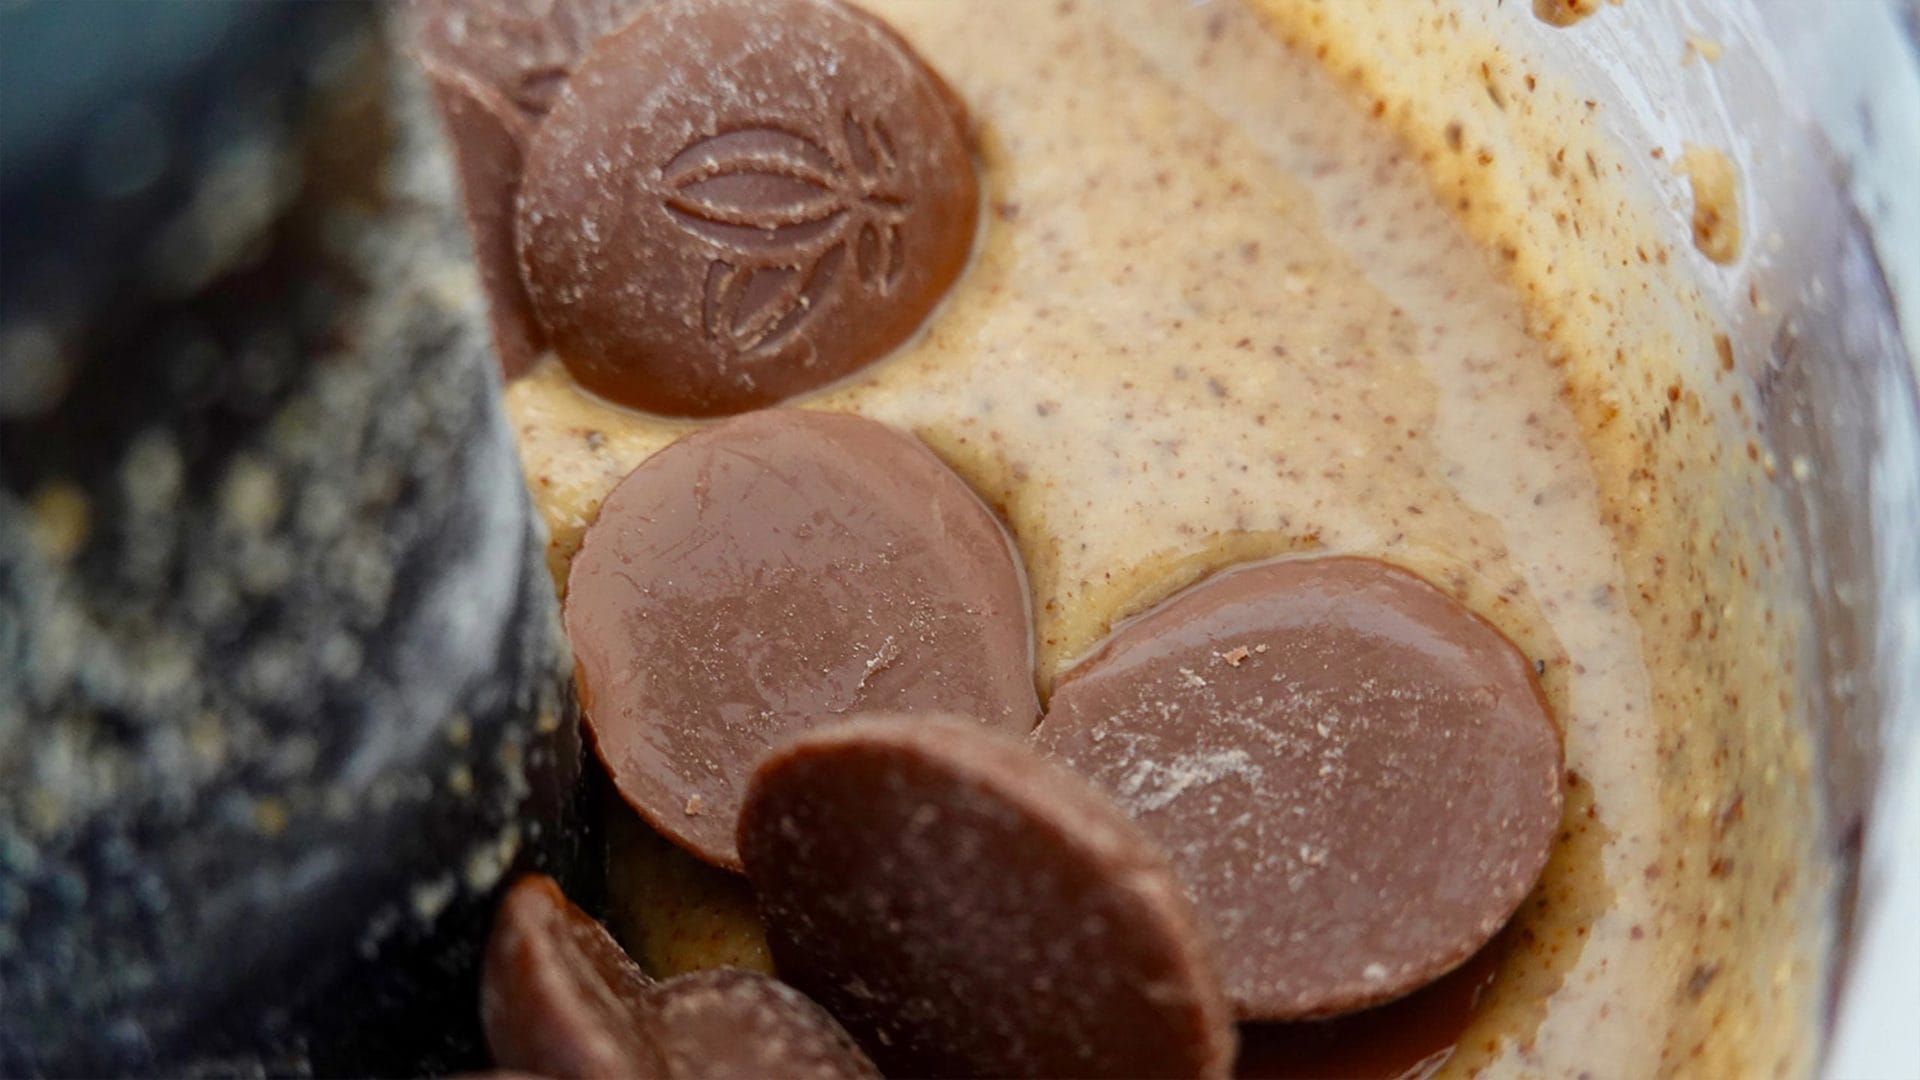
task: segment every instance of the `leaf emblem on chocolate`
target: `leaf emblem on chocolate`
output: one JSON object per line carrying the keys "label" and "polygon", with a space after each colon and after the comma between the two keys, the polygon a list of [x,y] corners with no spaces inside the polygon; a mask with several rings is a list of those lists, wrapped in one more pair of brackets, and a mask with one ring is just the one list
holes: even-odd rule
{"label": "leaf emblem on chocolate", "polygon": [[892,138],[881,121],[862,121],[847,112],[833,143],[772,125],[743,128],[700,139],[673,157],[662,169],[665,210],[682,229],[717,250],[708,268],[701,299],[701,322],[707,333],[737,355],[769,356],[781,350],[807,321],[837,301],[849,268],[865,292],[882,297],[892,294],[905,267],[901,229],[909,208],[898,181],[898,161]]}

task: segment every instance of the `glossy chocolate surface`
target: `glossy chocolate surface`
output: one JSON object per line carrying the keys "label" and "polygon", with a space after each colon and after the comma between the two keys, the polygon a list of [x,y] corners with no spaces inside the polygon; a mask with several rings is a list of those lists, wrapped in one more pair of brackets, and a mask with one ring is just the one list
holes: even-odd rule
{"label": "glossy chocolate surface", "polygon": [[1041,747],[1095,780],[1167,849],[1221,943],[1229,992],[1244,1018],[1285,1019],[1328,1015],[1392,999],[1452,969],[1493,936],[1532,886],[1550,851],[1562,808],[1560,739],[1525,658],[1491,626],[1420,578],[1374,559],[1332,558],[1272,562],[1221,573],[1126,625],[1060,683],[1036,737]]}
{"label": "glossy chocolate surface", "polygon": [[757,770],[741,822],[741,843],[780,972],[838,1016],[891,1074],[974,1076],[1224,1076],[1234,1056],[1231,1017],[1205,936],[1162,851],[1086,782],[1041,759],[1025,743],[966,721],[872,718],[809,734],[773,753]]}
{"label": "glossy chocolate surface", "polygon": [[580,384],[617,403],[669,415],[716,416],[770,405],[845,376],[887,353],[914,332],[965,265],[974,236],[979,198],[971,154],[953,94],[898,36],[872,17],[831,0],[663,0],[593,46],[531,142],[519,207],[518,238],[524,280],[554,349]]}
{"label": "glossy chocolate surface", "polygon": [[643,463],[607,498],[571,570],[564,617],[578,665],[578,685],[594,744],[621,795],[665,835],[704,860],[736,868],[735,822],[746,779],[756,759],[789,734],[871,710],[957,712],[1023,735],[1038,717],[1024,580],[1007,533],[965,484],[915,438],[869,419],[777,409],[743,416],[691,434]]}

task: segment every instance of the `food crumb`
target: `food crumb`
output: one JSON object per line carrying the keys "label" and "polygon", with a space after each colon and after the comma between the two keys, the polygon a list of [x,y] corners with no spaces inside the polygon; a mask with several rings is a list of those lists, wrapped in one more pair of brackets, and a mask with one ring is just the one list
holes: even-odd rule
{"label": "food crumb", "polygon": [[255,802],[253,809],[254,825],[259,832],[268,836],[276,836],[284,832],[289,823],[289,816],[285,805],[281,800],[274,798],[264,798]]}
{"label": "food crumb", "polygon": [[1597,0],[1534,0],[1533,6],[1535,15],[1542,21],[1557,27],[1570,27],[1595,12],[1598,7]]}
{"label": "food crumb", "polygon": [[1242,645],[1234,648],[1225,653],[1221,657],[1228,665],[1236,668],[1250,656],[1251,652],[1248,647]]}
{"label": "food crumb", "polygon": [[704,809],[704,798],[698,794],[689,795],[684,807],[684,813],[690,817],[700,816]]}
{"label": "food crumb", "polygon": [[1696,57],[1705,60],[1708,64],[1716,63],[1721,59],[1724,50],[1722,44],[1717,40],[1697,35],[1688,35],[1682,59],[1682,66],[1690,65]]}
{"label": "food crumb", "polygon": [[1692,225],[1694,246],[1711,261],[1722,265],[1733,262],[1740,254],[1742,239],[1739,211],[1738,175],[1730,158],[1720,150],[1689,145],[1681,157],[1679,168],[1691,185],[1694,202]]}
{"label": "food crumb", "polygon": [[75,557],[85,545],[91,531],[91,514],[88,499],[79,487],[69,482],[48,483],[35,492],[31,502],[31,534],[36,547],[51,561],[64,562]]}

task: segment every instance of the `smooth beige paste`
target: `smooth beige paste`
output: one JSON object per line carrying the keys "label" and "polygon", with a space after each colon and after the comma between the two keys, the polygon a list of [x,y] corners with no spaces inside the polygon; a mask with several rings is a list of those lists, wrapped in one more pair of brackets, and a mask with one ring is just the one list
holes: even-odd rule
{"label": "smooth beige paste", "polygon": [[[855,411],[912,429],[1002,513],[1027,562],[1043,688],[1120,619],[1220,565],[1282,552],[1376,554],[1422,573],[1491,619],[1536,660],[1565,730],[1569,778],[1566,838],[1522,914],[1522,933],[1448,1071],[1577,1076],[1807,1071],[1818,967],[1806,751],[1794,735],[1793,628],[1770,607],[1782,556],[1735,387],[1678,263],[1698,255],[1660,245],[1631,199],[1611,191],[1618,153],[1589,126],[1592,111],[1440,9],[1407,2],[1186,3],[870,0],[956,86],[977,123],[988,205],[976,260],[917,341],[851,383],[802,404]],[[689,426],[638,416],[585,396],[553,361],[507,391],[533,494],[550,527],[556,579],[609,487]],[[753,956],[745,907],[714,919],[694,880],[621,915],[645,960],[674,967]],[[615,867],[616,878],[661,880],[646,865]]]}

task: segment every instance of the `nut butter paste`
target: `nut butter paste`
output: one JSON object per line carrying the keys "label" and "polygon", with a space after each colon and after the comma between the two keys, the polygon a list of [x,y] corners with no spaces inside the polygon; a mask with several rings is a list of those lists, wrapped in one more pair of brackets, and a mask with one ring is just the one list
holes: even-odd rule
{"label": "nut butter paste", "polygon": [[[1420,573],[1490,620],[1534,660],[1566,738],[1566,806],[1560,842],[1446,1071],[1578,1076],[1807,1071],[1820,973],[1807,749],[1795,732],[1794,619],[1777,601],[1788,553],[1764,494],[1764,461],[1735,370],[1690,276],[1705,266],[1652,202],[1636,198],[1595,105],[1500,46],[1488,20],[1532,18],[1521,4],[1464,15],[1449,4],[1267,0],[1201,3],[866,0],[950,81],[973,115],[984,203],[974,260],[923,329],[891,358],[797,404],[864,414],[916,432],[1001,514],[1026,559],[1042,692],[1118,620],[1231,563],[1301,551],[1376,556]],[[695,425],[645,416],[594,399],[551,358],[506,391],[530,486],[550,528],[557,581],[604,495],[633,467]]]}

